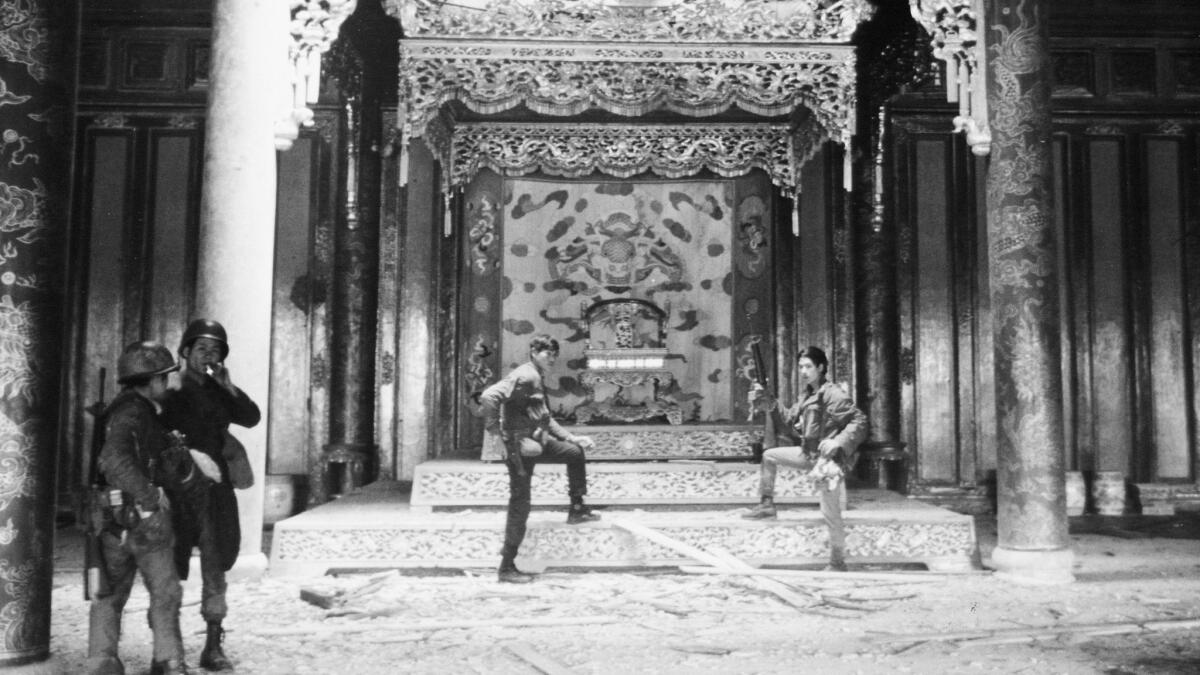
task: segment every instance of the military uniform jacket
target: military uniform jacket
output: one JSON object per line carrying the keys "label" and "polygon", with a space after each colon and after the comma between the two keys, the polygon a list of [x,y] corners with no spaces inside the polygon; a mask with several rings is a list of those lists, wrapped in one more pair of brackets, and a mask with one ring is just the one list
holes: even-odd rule
{"label": "military uniform jacket", "polygon": [[493,433],[500,433],[507,440],[525,436],[540,436],[539,432],[546,433],[559,440],[567,441],[572,436],[553,419],[549,409],[548,398],[541,373],[532,362],[528,362],[511,371],[508,375],[485,389],[480,396],[486,430]]}
{"label": "military uniform jacket", "polygon": [[223,453],[226,433],[231,423],[247,427],[255,426],[261,419],[259,408],[245,393],[235,387],[232,394],[209,377],[200,377],[188,372],[183,376],[181,387],[168,393],[163,405],[163,417],[167,424],[185,435],[189,447],[202,451],[216,462],[222,473],[222,481],[209,489],[206,505],[176,510],[176,561],[182,578],[187,579],[187,561],[192,549],[199,542],[200,528],[199,518],[212,518],[220,535],[217,545],[224,569],[229,569],[236,561],[240,546],[240,527],[236,496],[229,478],[228,464]]}
{"label": "military uniform jacket", "polygon": [[111,403],[101,417],[105,425],[105,440],[100,452],[97,467],[108,487],[121,490],[131,496],[138,506],[147,510],[157,508],[159,497],[154,471],[164,450],[169,446],[168,429],[163,423],[153,402],[131,389],[124,389]]}
{"label": "military uniform jacket", "polygon": [[852,462],[852,456],[858,446],[866,438],[868,425],[867,417],[841,388],[825,380],[817,389],[807,388],[804,397],[792,407],[781,412],[777,410],[771,413],[777,416],[776,427],[779,434],[804,448],[805,453],[817,456],[819,443],[827,438],[833,440],[841,450],[837,459],[847,469]]}

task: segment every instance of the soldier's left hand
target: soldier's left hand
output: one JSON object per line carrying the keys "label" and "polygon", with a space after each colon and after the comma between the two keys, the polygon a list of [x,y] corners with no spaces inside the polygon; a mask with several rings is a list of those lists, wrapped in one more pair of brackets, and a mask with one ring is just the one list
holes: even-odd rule
{"label": "soldier's left hand", "polygon": [[585,450],[592,450],[595,446],[594,440],[588,436],[574,435],[571,441],[581,446]]}

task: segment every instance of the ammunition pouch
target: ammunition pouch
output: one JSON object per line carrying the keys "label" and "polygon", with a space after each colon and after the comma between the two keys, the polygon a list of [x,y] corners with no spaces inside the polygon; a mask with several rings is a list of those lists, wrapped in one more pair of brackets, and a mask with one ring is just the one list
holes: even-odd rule
{"label": "ammunition pouch", "polygon": [[106,487],[94,487],[90,489],[89,510],[89,521],[92,531],[97,534],[105,530],[126,530],[133,529],[141,520],[132,496],[119,490]]}

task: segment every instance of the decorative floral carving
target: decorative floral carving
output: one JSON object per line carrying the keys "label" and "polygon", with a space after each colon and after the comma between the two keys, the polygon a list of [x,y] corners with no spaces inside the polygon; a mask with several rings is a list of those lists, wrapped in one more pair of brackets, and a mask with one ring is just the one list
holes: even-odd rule
{"label": "decorative floral carving", "polygon": [[[726,57],[677,46],[634,46],[618,48],[577,45],[553,47],[435,42],[401,43],[400,77],[406,109],[404,138],[421,137],[444,103],[455,99],[476,113],[492,114],[524,105],[539,113],[558,116],[576,115],[594,107],[625,116],[640,116],[661,108],[696,117],[713,115],[735,106],[761,116],[788,115],[800,106],[809,109],[824,137],[848,144],[855,118],[854,55],[850,47],[799,48],[789,47],[740,49]],[[810,138],[800,138],[806,147]]]}
{"label": "decorative floral carving", "polygon": [[[3,3],[2,13],[3,19],[0,23],[0,59],[6,62],[24,65],[30,77],[40,83],[46,81],[50,71],[51,54],[46,53],[51,49],[52,38],[45,11],[35,3],[9,0]],[[0,81],[0,100],[9,103],[4,83]]]}
{"label": "decorative floral carving", "polygon": [[692,0],[688,2],[647,2],[636,5],[602,0],[493,0],[482,7],[428,0],[385,0],[388,13],[400,19],[407,36],[427,38],[444,37],[511,38],[553,40],[587,40],[609,42],[737,43],[754,42],[848,42],[859,22],[869,19],[875,7],[865,0]]}
{"label": "decorative floral carving", "polygon": [[472,272],[477,275],[485,275],[499,267],[499,260],[492,246],[496,241],[496,227],[499,205],[494,203],[490,195],[486,194],[481,196],[478,204],[471,204],[468,217],[471,263]]}
{"label": "decorative floral carving", "polygon": [[479,393],[492,382],[496,371],[488,365],[488,361],[496,352],[495,343],[490,343],[485,335],[477,335],[469,355],[464,379],[468,392],[472,395]]}
{"label": "decorative floral carving", "polygon": [[96,117],[92,123],[92,127],[117,129],[124,128],[128,128],[130,125],[128,117],[125,115],[114,113],[106,113]]}
{"label": "decorative floral carving", "polygon": [[200,118],[194,115],[186,114],[175,114],[168,117],[167,123],[169,128],[178,129],[194,129],[198,127]]}
{"label": "decorative floral carving", "polygon": [[37,456],[29,438],[12,419],[0,411],[0,513],[7,511],[14,500],[23,497],[35,497],[35,482],[33,472],[33,459]]}
{"label": "decorative floral carving", "polygon": [[586,176],[596,171],[623,178],[649,171],[671,178],[690,176],[704,169],[729,177],[744,175],[755,168],[764,170],[787,197],[795,194],[801,162],[818,148],[807,145],[814,142],[813,134],[798,134],[806,140],[796,141],[788,124],[718,124],[656,125],[487,123],[459,125],[454,131],[450,156],[452,186],[466,185],[482,167],[507,175],[521,175],[539,171],[569,177]]}
{"label": "decorative floral carving", "polygon": [[[7,399],[23,398],[30,405],[37,401],[39,385],[37,374],[41,365],[34,347],[37,342],[32,330],[35,323],[34,310],[30,302],[16,303],[10,295],[4,295],[0,300],[0,397]],[[9,430],[3,430],[7,437]]]}
{"label": "decorative floral carving", "polygon": [[1184,135],[1184,128],[1180,122],[1176,120],[1168,120],[1159,124],[1156,129],[1157,133],[1169,136],[1180,136]]}
{"label": "decorative floral carving", "polygon": [[395,378],[396,362],[395,355],[389,351],[382,353],[380,360],[379,379],[379,385],[389,385],[394,384]]}
{"label": "decorative floral carving", "polygon": [[932,35],[933,56],[945,61],[947,69],[946,84],[948,102],[959,102],[959,114],[954,118],[955,130],[965,132],[968,143],[976,155],[989,154],[991,138],[988,123],[983,45],[978,33],[979,17],[982,13],[982,0],[909,0],[912,16]]}
{"label": "decorative floral carving", "polygon": [[290,0],[290,21],[288,30],[292,39],[287,54],[290,73],[288,81],[291,90],[290,107],[283,111],[276,125],[276,147],[281,150],[289,149],[298,134],[299,126],[312,126],[314,112],[307,105],[318,101],[322,55],[330,49],[336,39],[341,25],[355,9],[358,0]]}

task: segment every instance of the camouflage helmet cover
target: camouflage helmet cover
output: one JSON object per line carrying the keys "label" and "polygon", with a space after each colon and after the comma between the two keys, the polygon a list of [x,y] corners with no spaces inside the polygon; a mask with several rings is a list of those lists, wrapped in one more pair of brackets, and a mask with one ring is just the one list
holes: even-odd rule
{"label": "camouflage helmet cover", "polygon": [[222,350],[222,359],[228,356],[229,348],[226,330],[218,321],[202,318],[198,318],[189,323],[183,334],[178,351],[182,355],[184,349],[189,348],[194,341],[200,338],[210,338],[220,343]]}
{"label": "camouflage helmet cover", "polygon": [[168,373],[179,370],[179,365],[175,358],[167,348],[158,342],[150,341],[141,341],[132,343],[126,347],[118,362],[118,384],[126,384],[131,381]]}

